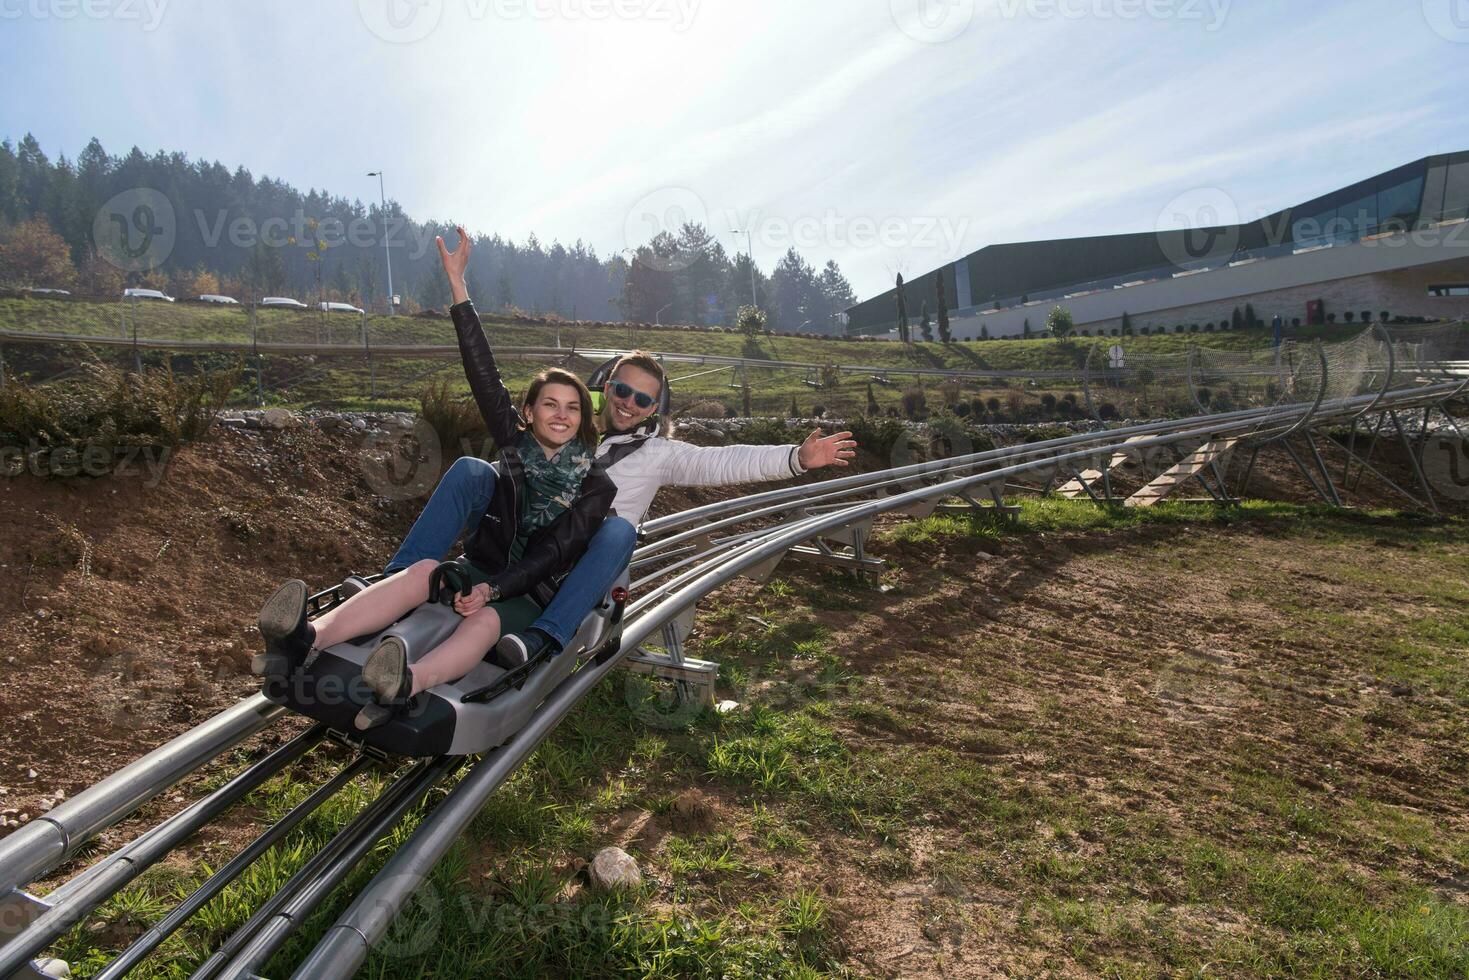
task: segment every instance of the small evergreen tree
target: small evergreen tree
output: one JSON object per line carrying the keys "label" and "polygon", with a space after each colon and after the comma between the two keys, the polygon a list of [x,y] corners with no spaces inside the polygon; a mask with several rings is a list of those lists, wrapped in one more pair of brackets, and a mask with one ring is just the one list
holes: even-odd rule
{"label": "small evergreen tree", "polygon": [[1134,332],[1128,311],[1124,311],[1121,322],[1121,334],[1124,336],[1131,336]]}
{"label": "small evergreen tree", "polygon": [[1240,309],[1237,305],[1232,312],[1230,322],[1230,329],[1235,330],[1239,330],[1243,328],[1244,324],[1243,316]]}
{"label": "small evergreen tree", "polygon": [[921,311],[920,328],[922,337],[925,342],[932,342],[933,336],[929,308],[927,301],[922,302]]}
{"label": "small evergreen tree", "polygon": [[1247,303],[1244,310],[1244,316],[1246,325],[1251,328],[1256,328],[1264,325],[1257,317],[1254,310],[1252,304]]}
{"label": "small evergreen tree", "polygon": [[790,418],[795,419],[799,417],[799,409],[794,395],[792,395],[792,401],[790,407]]}
{"label": "small evergreen tree", "polygon": [[896,277],[896,298],[899,338],[901,342],[908,343],[910,339],[908,316],[903,276],[899,273]]}
{"label": "small evergreen tree", "polygon": [[871,381],[868,382],[866,388],[866,409],[869,416],[877,416],[880,412],[880,407],[875,397]]}
{"label": "small evergreen tree", "polygon": [[980,340],[989,340],[990,336],[986,325],[982,323],[981,327],[980,336]]}
{"label": "small evergreen tree", "polygon": [[947,306],[946,288],[943,274],[941,272],[936,278],[936,293],[938,314],[938,334],[941,342],[947,344],[953,341]]}
{"label": "small evergreen tree", "polygon": [[1031,339],[1032,335],[1032,330],[1027,316],[1024,320],[1023,325],[1023,339]]}

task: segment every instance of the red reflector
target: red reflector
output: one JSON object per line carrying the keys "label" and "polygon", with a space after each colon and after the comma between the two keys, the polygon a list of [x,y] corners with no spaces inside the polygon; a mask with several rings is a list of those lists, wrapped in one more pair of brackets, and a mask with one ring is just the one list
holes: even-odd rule
{"label": "red reflector", "polygon": [[617,587],[612,590],[611,595],[614,602],[619,603],[624,603],[628,599],[629,593],[627,589],[622,587]]}

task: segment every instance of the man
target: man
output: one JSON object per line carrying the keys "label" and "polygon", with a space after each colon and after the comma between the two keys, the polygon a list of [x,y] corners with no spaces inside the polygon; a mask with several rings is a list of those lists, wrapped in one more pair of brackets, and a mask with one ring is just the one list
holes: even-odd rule
{"label": "man", "polygon": [[[611,512],[538,620],[527,631],[505,635],[495,647],[501,665],[514,666],[543,651],[557,652],[568,644],[584,619],[611,588],[630,561],[636,542],[636,531],[660,487],[724,485],[784,479],[827,466],[848,466],[857,446],[849,431],[824,437],[816,430],[799,446],[698,447],[664,437],[658,408],[666,403],[666,379],[661,365],[646,353],[636,352],[619,359],[602,388],[603,408],[598,421],[604,435],[596,456],[612,458],[604,470],[618,488]],[[424,558],[441,558],[458,540],[462,532],[475,529],[495,491],[495,474],[488,462],[468,456],[455,461],[440,483],[386,570],[403,569]],[[459,249],[449,252],[442,238],[436,240],[453,296],[451,312],[467,370],[474,369],[474,333],[482,330],[463,281],[472,244],[461,226]]]}

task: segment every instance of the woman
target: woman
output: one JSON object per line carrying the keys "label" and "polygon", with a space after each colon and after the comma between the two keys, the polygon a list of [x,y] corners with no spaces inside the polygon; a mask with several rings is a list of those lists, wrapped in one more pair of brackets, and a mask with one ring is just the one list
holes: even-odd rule
{"label": "woman", "polygon": [[[619,360],[603,388],[602,439],[596,458],[618,489],[610,517],[597,530],[584,557],[566,577],[538,620],[527,630],[507,630],[496,651],[501,664],[514,664],[543,651],[557,651],[570,642],[587,614],[600,602],[627,566],[636,543],[636,531],[660,487],[725,485],[785,479],[825,466],[848,466],[857,446],[849,431],[824,437],[816,430],[800,445],[699,447],[664,437],[660,413],[666,380],[659,361],[644,352],[635,352]],[[404,568],[421,559],[444,556],[467,527],[473,534],[480,515],[497,491],[494,470],[483,460],[465,456],[450,467],[387,569]],[[453,296],[451,311],[466,369],[473,384],[475,362],[490,358],[489,347],[464,283],[472,244],[464,229],[459,226],[460,248],[450,253],[441,237],[437,243]]]}
{"label": "woman", "polygon": [[[474,395],[493,439],[501,447],[502,484],[465,550],[473,589],[453,602],[462,619],[452,636],[410,666],[404,644],[394,636],[384,639],[365,663],[362,675],[376,697],[357,715],[356,727],[364,730],[384,723],[417,692],[467,675],[503,633],[528,627],[542,609],[527,596],[572,568],[606,515],[617,491],[593,456],[597,438],[590,393],[578,377],[558,368],[541,372],[530,384],[520,413],[516,411],[486,344],[469,369]],[[300,581],[287,582],[264,604],[259,625],[268,647],[256,671],[268,677],[286,677],[313,647],[321,648],[384,629],[428,599],[437,558],[423,558],[351,598],[312,622],[306,620],[306,586]]]}

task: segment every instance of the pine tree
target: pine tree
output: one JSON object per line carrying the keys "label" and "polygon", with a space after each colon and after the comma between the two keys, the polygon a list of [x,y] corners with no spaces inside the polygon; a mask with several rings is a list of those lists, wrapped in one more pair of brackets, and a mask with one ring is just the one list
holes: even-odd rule
{"label": "pine tree", "polygon": [[938,313],[938,334],[941,342],[947,344],[953,341],[947,305],[945,278],[942,269],[936,277],[936,293]]}
{"label": "pine tree", "polygon": [[1232,312],[1230,322],[1232,330],[1239,330],[1243,328],[1244,322],[1243,314],[1237,305]]}
{"label": "pine tree", "polygon": [[1120,330],[1121,336],[1131,336],[1133,333],[1133,326],[1128,312],[1124,311],[1121,322]]}
{"label": "pine tree", "polygon": [[903,277],[900,272],[896,277],[896,297],[899,340],[904,343],[908,343],[910,339],[907,305]]}
{"label": "pine tree", "polygon": [[792,395],[792,401],[790,407],[790,418],[793,419],[799,418],[799,409],[794,395]]}
{"label": "pine tree", "polygon": [[872,383],[868,382],[866,386],[866,404],[867,414],[874,417],[880,414],[880,406],[875,398]]}
{"label": "pine tree", "polygon": [[1032,330],[1028,318],[1025,318],[1023,324],[1023,339],[1031,339],[1032,335]]}
{"label": "pine tree", "polygon": [[925,342],[932,342],[933,336],[928,304],[926,300],[921,304],[921,311],[920,328],[922,337]]}
{"label": "pine tree", "polygon": [[982,323],[980,334],[980,339],[986,341],[991,338],[986,325]]}

